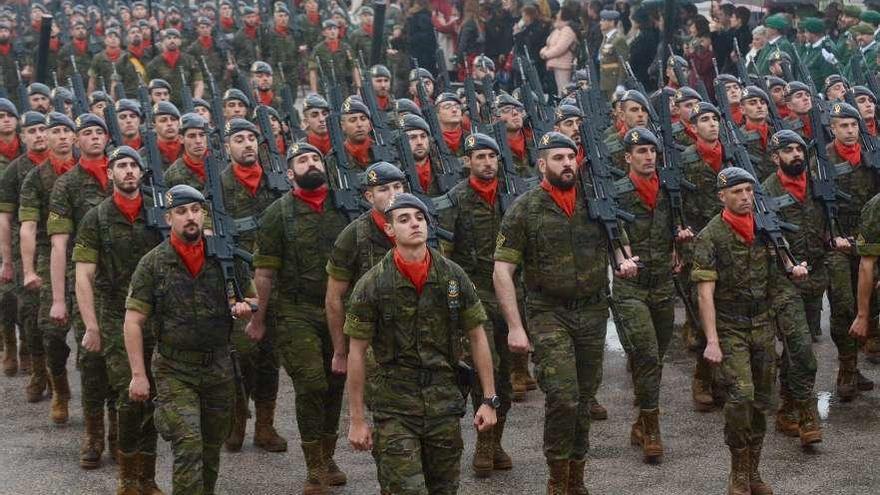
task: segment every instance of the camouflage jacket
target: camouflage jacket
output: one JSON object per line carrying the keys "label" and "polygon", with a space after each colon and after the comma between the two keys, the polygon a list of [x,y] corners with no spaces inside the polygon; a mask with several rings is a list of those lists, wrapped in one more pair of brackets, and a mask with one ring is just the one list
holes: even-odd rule
{"label": "camouflage jacket", "polygon": [[23,180],[19,197],[19,207],[18,212],[19,222],[33,221],[37,223],[37,232],[36,236],[38,252],[48,254],[49,246],[49,238],[47,232],[47,225],[50,211],[49,204],[54,185],[59,177],[50,164],[47,162],[42,165],[31,169]]}
{"label": "camouflage jacket", "polygon": [[276,71],[274,76],[276,81],[280,81],[280,74],[277,72],[279,64],[282,65],[285,77],[289,84],[298,80],[298,70],[301,57],[298,50],[299,40],[290,32],[286,35],[282,35],[271,29],[265,36],[266,52],[264,56],[264,60],[272,65],[274,71]]}
{"label": "camouflage jacket", "polygon": [[171,85],[170,97],[170,101],[176,105],[178,109],[182,109],[181,93],[182,81],[180,72],[182,68],[188,84],[191,89],[195,83],[203,80],[201,65],[193,56],[185,52],[181,52],[179,60],[174,68],[168,66],[161,54],[153,58],[146,67],[146,71],[150,79],[162,78]]}
{"label": "camouflage jacket", "polygon": [[254,268],[266,268],[276,270],[276,281],[282,306],[277,308],[280,314],[284,314],[285,306],[302,302],[323,306],[326,289],[327,275],[325,268],[334,242],[347,223],[343,214],[336,210],[329,195],[324,201],[323,212],[319,213],[288,193],[274,202],[265,211],[257,232],[253,264]]}
{"label": "camouflage jacket", "polygon": [[721,204],[717,196],[716,186],[717,174],[711,166],[701,159],[694,144],[685,149],[680,156],[685,178],[697,187],[692,191],[684,191],[684,204],[685,216],[690,224],[697,232],[703,228],[713,216],[721,211]]}
{"label": "camouflage jacket", "polygon": [[635,190],[633,183],[628,176],[616,182],[620,208],[634,215],[634,221],[627,223],[627,234],[633,255],[638,256],[645,267],[639,270],[638,277],[632,280],[615,279],[615,284],[622,282],[628,284],[632,283],[642,286],[650,287],[658,285],[662,281],[671,281],[672,255],[674,243],[671,212],[668,196],[662,188],[658,191],[656,205],[653,210],[646,205]]}
{"label": "camouflage jacket", "polygon": [[188,185],[200,191],[205,190],[205,181],[202,179],[186,165],[182,157],[177,159],[174,163],[167,168],[164,173],[164,179],[165,183],[168,188],[182,184]]}
{"label": "camouflage jacket", "polygon": [[353,54],[356,58],[362,56],[365,64],[369,64],[371,55],[372,35],[366,33],[362,28],[358,27],[349,36],[348,41],[352,48]]}
{"label": "camouflage jacket", "polygon": [[302,34],[302,38],[299,43],[308,47],[314,47],[322,41],[322,25],[320,19],[317,24],[313,24],[310,22],[305,14],[299,14],[294,19],[293,25],[295,31]]}
{"label": "camouflage jacket", "polygon": [[[318,60],[319,58],[327,77],[331,77],[331,63],[336,76],[336,82],[341,86],[342,94],[345,95],[351,94],[350,88],[352,88],[353,80],[354,54],[350,46],[346,43],[341,41],[338,48],[334,53],[330,50],[325,42],[321,41],[318,45],[314,45],[308,59],[308,69],[318,71]],[[319,76],[318,87],[319,94],[326,94],[326,89],[322,86]]]}
{"label": "camouflage jacket", "polygon": [[[226,61],[223,57],[218,48],[215,40],[212,48],[206,49],[196,40],[183,49],[185,53],[193,57],[198,65],[199,69],[203,71],[204,69],[201,62],[201,58],[204,57],[208,68],[214,76],[215,82],[218,86],[218,90],[222,92],[227,83],[226,78]],[[205,89],[205,97],[210,97],[210,89],[206,82]],[[203,78],[207,80],[207,74],[203,74]]]}
{"label": "camouflage jacket", "polygon": [[880,256],[880,195],[875,195],[864,207],[861,213],[861,225],[859,234],[856,240],[857,249],[860,256]]}
{"label": "camouflage jacket", "polygon": [[[259,222],[260,217],[277,198],[269,191],[264,173],[254,196],[235,178],[231,165],[221,172],[220,177],[223,192],[224,206],[228,214],[237,219],[252,217]],[[237,241],[238,246],[251,253],[254,248],[254,244],[257,234],[255,230],[247,232],[240,232]]]}
{"label": "camouflage jacket", "polygon": [[108,181],[106,188],[102,188],[100,183],[78,164],[55,182],[49,202],[49,214],[47,229],[50,236],[57,234],[75,234],[77,229],[86,213],[112,193],[112,184]]}
{"label": "camouflage jacket", "polygon": [[[851,200],[839,203],[839,210],[840,225],[843,231],[854,237],[858,237],[860,224],[860,214],[863,207],[878,191],[877,175],[865,162],[865,155],[863,154],[861,163],[853,168],[851,173],[836,176],[839,190],[852,196]],[[839,164],[845,161],[835,150],[834,142],[830,142],[827,148],[828,158],[831,164]]]}
{"label": "camouflage jacket", "polygon": [[236,62],[241,70],[248,71],[252,62],[258,60],[264,60],[265,55],[268,53],[265,46],[266,36],[265,30],[261,27],[257,27],[256,37],[252,39],[246,35],[243,28],[238,30],[235,34],[231,42],[231,48],[235,56]]}
{"label": "camouflage jacket", "polygon": [[67,85],[68,78],[72,77],[73,73],[73,67],[70,60],[71,55],[74,55],[77,70],[82,76],[85,82],[87,82],[89,68],[91,64],[92,54],[87,50],[82,54],[78,55],[74,54],[73,45],[69,44],[60,49],[58,53],[57,74],[59,83],[63,85]]}
{"label": "camouflage jacket", "polygon": [[[393,260],[393,252],[389,251],[382,260],[360,279],[353,290],[343,332],[350,337],[370,341],[378,368],[371,380],[374,387],[369,406],[375,412],[393,413],[424,417],[460,415],[464,412],[465,403],[456,383],[456,365],[461,356],[464,333],[483,323],[487,318],[474,286],[462,268],[432,249],[428,278],[421,293],[417,293],[411,282],[399,272]],[[431,379],[427,385],[418,383],[419,372],[430,372]]]}
{"label": "camouflage jacket", "polygon": [[36,164],[31,161],[27,154],[23,154],[9,164],[2,172],[0,176],[0,213],[11,213],[13,217],[11,225],[12,230],[13,258],[20,259],[19,244],[19,223],[18,219],[19,201],[22,184],[28,172],[34,168]]}
{"label": "camouflage jacket", "polygon": [[[96,80],[97,89],[101,89],[101,78],[103,78],[104,83],[108,92],[112,91],[114,83],[112,78],[115,64],[117,74],[123,86],[126,96],[130,98],[136,96],[139,83],[139,76],[129,59],[130,55],[126,52],[122,52],[115,63],[108,58],[104,50],[93,57],[88,72],[88,76]],[[119,99],[118,94],[116,99]]]}
{"label": "camouflage jacket", "polygon": [[363,214],[344,228],[335,241],[326,266],[326,271],[329,276],[336,280],[354,283],[358,280],[371,268],[376,265],[393,246],[392,241],[381,231],[372,218],[371,210]]}

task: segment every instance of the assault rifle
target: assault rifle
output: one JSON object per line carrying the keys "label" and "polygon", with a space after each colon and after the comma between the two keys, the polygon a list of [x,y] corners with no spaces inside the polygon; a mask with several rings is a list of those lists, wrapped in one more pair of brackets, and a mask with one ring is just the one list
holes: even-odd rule
{"label": "assault rifle", "polygon": [[201,56],[202,67],[207,78],[209,91],[211,95],[210,102],[210,109],[212,124],[215,129],[223,129],[225,125],[223,110],[222,96],[220,94],[213,75],[210,71],[204,56]]}
{"label": "assault rifle", "polygon": [[449,79],[449,73],[447,69],[445,55],[442,49],[438,48],[435,53],[438,74],[437,78],[441,92],[454,92]]}
{"label": "assault rifle", "polygon": [[291,186],[287,179],[287,169],[284,158],[277,147],[267,105],[257,105],[255,112],[256,123],[260,130],[260,141],[258,151],[260,159],[266,178],[268,188],[277,198],[291,191]]}
{"label": "assault rifle", "polygon": [[164,174],[161,157],[158,146],[157,137],[154,129],[146,125],[141,128],[141,133],[146,154],[145,160],[146,171],[143,189],[144,194],[149,194],[152,199],[152,206],[146,207],[146,225],[151,228],[159,230],[166,239],[170,233],[170,227],[165,221],[165,194],[167,190],[164,180]]}
{"label": "assault rifle", "polygon": [[73,111],[76,116],[89,112],[88,98],[85,87],[82,75],[77,68],[75,57],[70,54],[70,59],[72,70],[70,78],[70,86],[74,95],[73,104]]}
{"label": "assault rifle", "polygon": [[685,178],[682,168],[679,148],[673,136],[671,116],[669,102],[670,97],[666,92],[661,90],[659,96],[659,115],[656,129],[659,133],[662,147],[658,150],[662,156],[661,166],[658,171],[659,182],[669,199],[672,222],[671,226],[674,236],[679,229],[685,230],[689,227],[684,215],[682,193],[682,188],[692,191],[697,187]]}
{"label": "assault rifle", "polygon": [[588,43],[584,42],[584,51],[586,59],[585,70],[587,78],[588,91],[591,104],[594,110],[593,116],[598,119],[595,124],[602,128],[607,128],[611,126],[611,109],[608,101],[602,94],[598,84],[599,80],[595,65],[592,58]]}
{"label": "assault rifle", "polygon": [[182,67],[178,67],[181,79],[181,86],[180,90],[182,107],[183,113],[189,113],[194,111],[193,95],[186,79],[185,73]]}
{"label": "assault rifle", "polygon": [[295,107],[295,96],[291,87],[288,83],[284,73],[283,64],[279,63],[278,68],[281,79],[281,88],[280,92],[281,96],[282,106],[280,114],[283,122],[287,127],[290,143],[305,140],[307,136],[302,127],[298,111]]}
{"label": "assault rifle", "polygon": [[30,108],[29,102],[28,91],[28,87],[24,83],[22,79],[20,65],[18,60],[16,60],[15,63],[17,83],[17,88],[19,103],[19,108],[24,109]]}
{"label": "assault rifle", "polygon": [[[432,160],[434,164],[438,166],[435,175],[441,195],[451,189],[460,180],[460,166],[458,158],[450,149],[444,139],[435,106],[428,96],[427,90],[421,78],[417,78],[416,86],[421,111],[430,130],[437,150],[437,160]],[[417,58],[411,58],[412,68],[418,70],[418,62]]]}
{"label": "assault rifle", "polygon": [[[110,137],[110,142],[107,147],[112,146],[117,147],[123,145],[123,137],[120,129],[114,104],[111,98],[107,103],[104,109],[104,119],[108,129],[108,133]],[[100,76],[102,91],[106,92],[105,80]]]}
{"label": "assault rifle", "polygon": [[[880,174],[880,163],[878,163],[878,150],[876,137],[871,135],[863,118],[859,117],[857,123],[859,130],[859,137],[863,162],[876,173]],[[856,102],[852,89],[845,79],[843,79],[845,89],[844,98],[845,102],[857,109],[859,108]]]}
{"label": "assault rifle", "polygon": [[117,70],[117,66],[115,62],[111,64],[112,66],[111,83],[113,94],[114,99],[118,101],[120,99],[127,98],[125,88],[122,82],[121,77]]}
{"label": "assault rifle", "polygon": [[40,24],[40,28],[38,46],[35,61],[35,70],[34,81],[46,84],[48,82],[48,75],[49,62],[48,64],[49,49],[53,20],[53,16],[44,15]]}
{"label": "assault rifle", "polygon": [[373,142],[371,148],[375,161],[385,161],[391,163],[395,161],[391,143],[393,140],[390,129],[384,117],[384,113],[380,111],[374,89],[372,79],[368,71],[364,67],[362,59],[362,54],[361,52],[355,62],[361,81],[360,91],[363,102],[367,107],[372,117]]}
{"label": "assault rifle", "polygon": [[411,193],[420,199],[428,208],[428,235],[427,242],[430,247],[439,248],[439,239],[449,241],[453,241],[453,234],[439,227],[439,223],[435,203],[433,199],[429,197],[420,184],[416,167],[409,144],[409,139],[405,132],[399,131],[395,141],[397,149],[397,153],[400,158],[401,167],[404,173]]}
{"label": "assault rifle", "polygon": [[526,179],[517,174],[507,138],[507,129],[504,121],[499,120],[492,125],[490,135],[495,139],[500,151],[498,173],[498,179],[500,187],[498,191],[499,204],[502,215],[506,212],[517,198],[522,194],[533,188],[539,182],[537,177]]}
{"label": "assault rifle", "polygon": [[[146,128],[152,128],[153,124],[153,114],[151,101],[148,89],[143,80],[139,75],[139,83],[137,91],[138,100],[140,103],[143,114],[143,122]],[[213,108],[212,113],[213,115]]]}
{"label": "assault rifle", "polygon": [[517,57],[516,63],[522,82],[520,96],[528,117],[529,123],[533,131],[533,136],[536,141],[540,139],[544,134],[553,130],[553,118],[554,112],[551,106],[545,104],[543,92],[536,74],[532,75],[530,71],[534,71],[534,67],[530,66],[530,61],[527,50],[522,50],[526,58],[527,62],[523,63],[523,58]]}

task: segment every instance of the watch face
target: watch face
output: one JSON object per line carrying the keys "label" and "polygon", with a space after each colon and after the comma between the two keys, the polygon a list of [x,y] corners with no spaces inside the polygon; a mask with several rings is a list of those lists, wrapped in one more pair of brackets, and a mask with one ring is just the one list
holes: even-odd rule
{"label": "watch face", "polygon": [[499,396],[497,395],[493,395],[493,396],[489,398],[484,401],[494,409],[498,409],[501,405],[501,401]]}

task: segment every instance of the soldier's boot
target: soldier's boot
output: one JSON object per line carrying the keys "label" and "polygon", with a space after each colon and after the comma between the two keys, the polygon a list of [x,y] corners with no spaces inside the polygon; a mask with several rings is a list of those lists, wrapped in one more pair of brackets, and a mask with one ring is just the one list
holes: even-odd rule
{"label": "soldier's boot", "polygon": [[802,447],[822,442],[822,432],[817,412],[816,399],[812,399],[797,402],[797,409],[799,413],[799,435]]}
{"label": "soldier's boot", "polygon": [[786,392],[780,395],[782,400],[779,409],[776,414],[775,426],[777,431],[782,433],[786,436],[795,437],[799,436],[798,412],[795,408],[794,402]]}
{"label": "soldier's boot", "polygon": [[857,387],[859,391],[872,391],[874,388],[874,382],[865,376],[863,374],[860,370],[857,370]]}
{"label": "soldier's boot", "polygon": [[49,375],[52,391],[52,396],[50,416],[52,421],[56,424],[66,424],[69,418],[69,411],[70,391],[67,373],[65,370],[61,375]]}
{"label": "soldier's boot", "polygon": [[45,355],[34,355],[32,358],[32,363],[29,382],[26,387],[26,396],[27,402],[32,403],[41,401],[44,397],[44,393],[48,385],[48,379]]}
{"label": "soldier's boot", "polygon": [[716,407],[712,393],[712,371],[707,362],[701,357],[699,357],[696,364],[692,384],[692,397],[694,404],[694,409],[699,412],[709,412],[714,411]]}
{"label": "soldier's boot", "polygon": [[229,435],[224,443],[225,449],[229,452],[240,452],[244,441],[248,412],[247,405],[247,398],[243,398],[236,396],[233,408],[233,425]]}
{"label": "soldier's boot", "polygon": [[19,365],[18,358],[18,349],[14,325],[11,331],[7,328],[3,328],[2,331],[5,350],[3,362],[3,371],[6,376],[13,376],[17,374]]}
{"label": "soldier's boot", "polygon": [[659,409],[653,409],[651,410],[642,410],[640,414],[640,418],[642,426],[641,429],[643,434],[642,441],[642,448],[645,463],[656,464],[662,462],[663,450],[659,421]]}
{"label": "soldier's boot", "polygon": [[119,477],[117,485],[116,495],[141,495],[141,487],[139,481],[139,453],[120,453],[118,462],[119,468]]}
{"label": "soldier's boot", "polygon": [[494,430],[487,430],[489,431],[477,432],[477,438],[472,463],[472,467],[474,472],[474,476],[478,478],[486,478],[490,476],[493,469],[494,449]]}
{"label": "soldier's boot", "polygon": [[506,422],[506,416],[498,416],[496,424],[493,429],[493,470],[507,470],[512,469],[513,466],[511,458],[504,450],[501,443]]}
{"label": "soldier's boot", "polygon": [[686,318],[684,323],[682,326],[682,339],[685,344],[687,350],[691,352],[700,352],[702,346],[690,318]]}
{"label": "soldier's boot", "polygon": [[79,463],[82,469],[97,469],[101,464],[101,458],[104,448],[104,415],[102,410],[96,413],[89,413],[85,415],[85,432],[81,443]]}
{"label": "soldier's boot", "polygon": [[138,466],[138,473],[139,483],[141,487],[141,495],[164,495],[155,482],[156,462],[156,453],[145,453],[141,452],[139,455]]}
{"label": "soldier's boot", "polygon": [[108,415],[107,413],[108,420],[107,443],[109,453],[114,462],[119,462],[120,452],[118,446],[118,414],[116,409],[114,408],[108,410]]}
{"label": "soldier's boot", "polygon": [[326,488],[326,479],[327,467],[323,452],[322,441],[303,442],[301,446],[303,451],[307,469],[307,475],[303,489],[302,495],[324,495],[327,493]]}
{"label": "soldier's boot", "polygon": [[[874,364],[880,364],[880,337],[873,335],[869,335],[868,339],[867,339],[863,348],[864,349],[865,357],[868,361]],[[869,334],[871,333],[869,330]]]}
{"label": "soldier's boot", "polygon": [[771,487],[762,480],[759,471],[759,466],[761,454],[763,438],[752,441],[749,447],[749,486],[752,495],[773,495],[773,491]]}
{"label": "soldier's boot", "polygon": [[731,470],[728,485],[728,495],[751,495],[750,481],[749,447],[745,447],[740,449],[730,448],[731,460]]}
{"label": "soldier's boot", "polygon": [[643,440],[644,434],[642,428],[642,413],[641,410],[639,414],[632,425],[631,430],[630,441],[632,446],[640,446],[643,444]]}
{"label": "soldier's boot", "polygon": [[23,374],[29,374],[32,367],[32,357],[29,351],[23,345],[19,347],[19,372]]}
{"label": "soldier's boot", "polygon": [[569,471],[567,487],[567,491],[568,495],[590,495],[584,483],[586,460],[569,460]]}
{"label": "soldier's boot", "polygon": [[836,382],[838,398],[843,402],[848,402],[853,400],[857,393],[857,358],[854,356],[839,359],[839,367]]}
{"label": "soldier's boot", "polygon": [[276,401],[261,401],[255,403],[256,415],[254,431],[254,445],[268,452],[286,452],[288,447],[287,440],[279,435],[274,427],[274,421]]}
{"label": "soldier's boot", "polygon": [[569,491],[568,489],[569,485],[570,464],[570,460],[557,460],[555,461],[548,461],[549,475],[547,485],[546,495],[568,495]]}
{"label": "soldier's boot", "polygon": [[347,476],[339,467],[334,460],[337,438],[336,434],[325,436],[322,442],[322,453],[324,457],[326,465],[326,484],[329,486],[344,486],[347,482]]}
{"label": "soldier's boot", "polygon": [[528,354],[518,353],[511,353],[511,373],[510,375],[513,393],[512,394],[512,401],[517,402],[524,401],[528,390],[528,379],[530,378],[528,372]]}
{"label": "soldier's boot", "polygon": [[608,420],[608,413],[607,409],[603,406],[593,397],[589,399],[589,412],[591,420]]}

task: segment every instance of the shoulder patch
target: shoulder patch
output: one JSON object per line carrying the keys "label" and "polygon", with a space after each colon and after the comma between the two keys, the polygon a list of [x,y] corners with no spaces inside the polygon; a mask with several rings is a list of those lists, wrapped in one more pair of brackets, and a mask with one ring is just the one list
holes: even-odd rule
{"label": "shoulder patch", "polygon": [[496,250],[501,248],[504,244],[506,240],[506,237],[502,234],[504,233],[499,232],[496,239]]}

